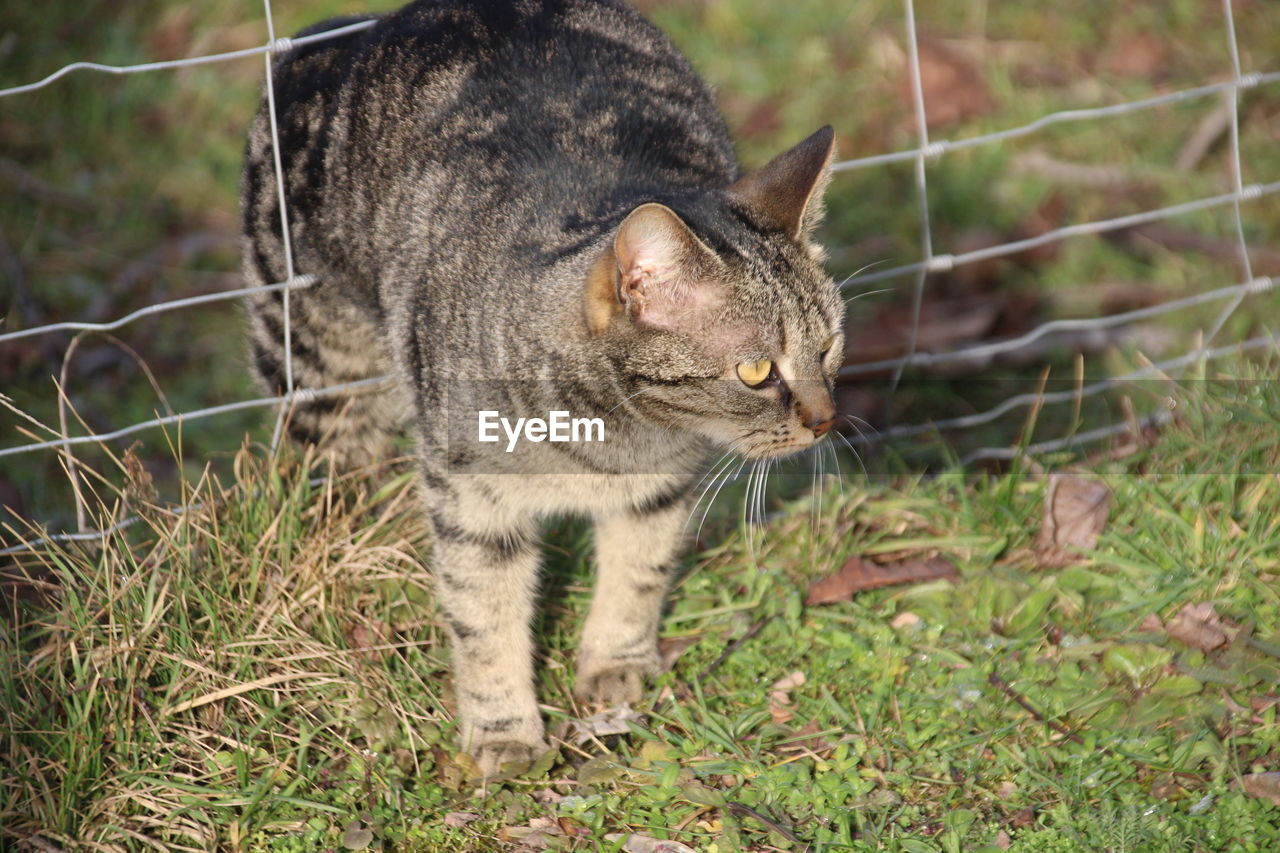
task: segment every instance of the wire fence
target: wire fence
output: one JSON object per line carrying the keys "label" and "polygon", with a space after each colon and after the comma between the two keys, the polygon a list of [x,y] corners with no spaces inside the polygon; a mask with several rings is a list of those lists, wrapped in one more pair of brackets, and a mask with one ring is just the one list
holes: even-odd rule
{"label": "wire fence", "polygon": [[[832,167],[837,174],[901,163],[913,163],[922,257],[914,263],[852,275],[840,282],[843,289],[911,276],[911,320],[905,356],[849,365],[840,370],[841,379],[890,374],[890,397],[909,368],[978,370],[997,357],[1021,351],[1060,333],[1102,331],[1213,303],[1224,303],[1212,325],[1189,352],[1144,368],[1064,391],[1016,394],[985,411],[956,418],[889,427],[874,436],[857,435],[855,443],[867,444],[989,424],[1020,408],[1075,402],[1139,379],[1168,376],[1189,367],[1244,352],[1280,349],[1280,343],[1266,334],[1231,345],[1211,346],[1245,298],[1277,289],[1280,279],[1253,273],[1240,205],[1280,192],[1280,181],[1243,185],[1239,107],[1243,91],[1280,82],[1280,71],[1243,71],[1236,39],[1232,0],[1221,0],[1232,72],[1230,80],[1106,106],[1052,112],[1023,125],[958,140],[930,140],[913,0],[903,0],[910,90],[918,142],[913,149],[841,161]],[[1231,192],[1114,218],[1072,224],[1031,237],[958,254],[934,254],[927,165],[947,154],[1033,135],[1055,124],[1096,121],[1217,95],[1226,97],[1230,110]],[[1088,318],[1051,320],[1015,337],[937,352],[918,352],[921,312],[928,276],[1075,238],[1101,235],[1205,210],[1231,207],[1240,280],[1184,298],[1125,312]],[[316,284],[315,275],[295,273],[277,127],[272,58],[299,46],[342,37],[375,25],[370,20],[299,38],[276,37],[270,0],[263,0],[267,41],[258,47],[175,60],[120,66],[75,61],[36,82],[0,89],[0,99],[20,96],[51,85],[80,70],[119,75],[163,71],[263,55],[278,199],[287,270],[285,281],[157,302],[108,322],[66,321],[0,333],[0,343],[63,331],[112,331],[149,316],[242,298],[255,292],[281,292],[284,304],[284,392],[280,395],[232,402],[159,417],[101,433],[61,437],[0,448],[0,457],[54,449],[69,454],[72,447],[111,441],[143,431],[248,409],[278,406],[273,444],[280,439],[282,422],[291,403],[366,391],[387,380],[387,376],[323,388],[295,388],[291,356],[290,293]],[[1016,447],[981,447],[967,454],[962,463],[1052,452],[1102,440],[1134,429],[1132,420]],[[0,555],[29,549],[50,541],[93,540],[130,525],[135,517],[121,520],[108,529],[60,533],[0,550]],[[1159,408],[1140,419],[1142,424],[1162,424],[1172,417],[1167,409]]]}

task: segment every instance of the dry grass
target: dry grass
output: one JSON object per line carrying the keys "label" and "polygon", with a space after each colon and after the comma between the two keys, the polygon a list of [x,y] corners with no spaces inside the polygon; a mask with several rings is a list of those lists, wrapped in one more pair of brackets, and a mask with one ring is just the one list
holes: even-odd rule
{"label": "dry grass", "polygon": [[136,477],[117,493],[88,490],[101,522],[137,510],[143,521],[98,543],[38,550],[5,569],[7,591],[0,731],[13,767],[0,780],[0,821],[9,840],[37,833],[51,843],[110,849],[159,844],[197,850],[231,839],[267,793],[324,810],[320,778],[384,740],[379,730],[404,732],[412,755],[439,738],[443,661],[421,557],[425,542],[408,473],[372,492],[369,477],[308,481],[309,458],[272,462],[246,447],[235,457],[235,481],[224,485],[208,475],[189,489],[193,508],[180,513],[143,501],[148,485]]}

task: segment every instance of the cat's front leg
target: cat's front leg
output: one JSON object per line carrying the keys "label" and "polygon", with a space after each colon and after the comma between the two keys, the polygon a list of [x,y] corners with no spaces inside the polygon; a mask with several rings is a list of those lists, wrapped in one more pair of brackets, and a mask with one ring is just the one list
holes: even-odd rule
{"label": "cat's front leg", "polygon": [[631,511],[596,518],[596,538],[597,584],[578,650],[575,695],[583,701],[611,706],[638,700],[642,695],[644,678],[658,672],[658,626],[666,593],[678,566],[692,503],[690,494],[677,494]]}
{"label": "cat's front leg", "polygon": [[530,627],[537,590],[539,558],[531,520],[505,514],[490,503],[482,508],[464,494],[436,494],[428,494],[429,517],[436,534],[431,564],[446,627],[451,642],[461,748],[473,756],[485,776],[496,774],[505,764],[529,762],[546,749],[543,725],[534,693],[532,662],[533,648]]}

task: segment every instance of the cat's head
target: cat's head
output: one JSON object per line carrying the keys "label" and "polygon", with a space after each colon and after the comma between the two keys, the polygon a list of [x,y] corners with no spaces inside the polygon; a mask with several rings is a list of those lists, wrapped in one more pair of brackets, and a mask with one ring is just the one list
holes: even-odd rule
{"label": "cat's head", "polygon": [[825,127],[755,172],[720,190],[683,193],[634,208],[618,227],[612,245],[594,267],[587,288],[587,321],[593,332],[604,339],[629,399],[626,407],[662,425],[694,432],[750,457],[773,457],[805,449],[820,440],[835,424],[834,382],[843,354],[844,304],[836,284],[822,269],[823,253],[810,239],[823,214],[822,197],[835,147],[831,127]]}

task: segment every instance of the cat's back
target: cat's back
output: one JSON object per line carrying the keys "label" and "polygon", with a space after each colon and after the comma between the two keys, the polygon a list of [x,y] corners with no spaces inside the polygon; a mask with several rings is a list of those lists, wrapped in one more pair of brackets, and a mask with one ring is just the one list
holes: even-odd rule
{"label": "cat's back", "polygon": [[502,188],[504,199],[527,198],[556,215],[605,213],[615,195],[684,187],[722,185],[737,176],[733,148],[710,91],[661,32],[624,3],[609,0],[421,0],[383,17],[365,38],[355,42],[333,115],[340,141],[359,168],[359,177],[400,174],[434,163],[446,165],[449,188],[465,197],[449,200],[452,208],[473,198],[481,208],[489,205],[475,187]]}

